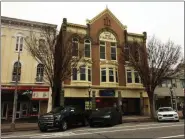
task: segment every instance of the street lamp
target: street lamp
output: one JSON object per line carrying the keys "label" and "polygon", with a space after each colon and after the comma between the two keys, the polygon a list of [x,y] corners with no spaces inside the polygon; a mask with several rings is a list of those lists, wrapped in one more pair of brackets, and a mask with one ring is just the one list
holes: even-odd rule
{"label": "street lamp", "polygon": [[91,86],[89,84],[89,90],[88,88],[89,96],[89,111],[90,109],[90,105],[91,99],[90,101],[91,97]]}
{"label": "street lamp", "polygon": [[14,97],[13,110],[12,117],[11,130],[15,130],[15,122],[16,116],[17,102],[17,98],[18,84],[19,70],[20,66],[21,68],[20,61],[20,49],[19,47],[18,58],[18,62],[17,60],[18,63],[16,71],[16,77],[15,88]]}

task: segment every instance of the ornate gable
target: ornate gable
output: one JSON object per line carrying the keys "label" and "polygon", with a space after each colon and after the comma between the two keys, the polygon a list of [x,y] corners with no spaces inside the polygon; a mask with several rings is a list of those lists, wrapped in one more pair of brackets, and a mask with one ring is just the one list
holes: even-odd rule
{"label": "ornate gable", "polygon": [[[103,16],[107,14],[120,26],[123,30],[127,28],[127,26],[123,25],[114,15],[107,7],[106,9],[99,14],[95,17],[87,22],[90,24],[92,24],[97,20]],[[107,15],[104,19],[104,25],[107,26],[111,26],[111,23],[109,18],[108,17]]]}

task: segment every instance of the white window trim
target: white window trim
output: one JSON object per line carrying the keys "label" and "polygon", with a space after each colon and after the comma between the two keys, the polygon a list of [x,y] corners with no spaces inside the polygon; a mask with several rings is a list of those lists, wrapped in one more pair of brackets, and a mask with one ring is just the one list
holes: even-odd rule
{"label": "white window trim", "polygon": [[40,64],[42,63],[38,63],[36,67],[36,74],[35,83],[44,83],[44,71],[45,73],[44,68],[43,66],[43,80],[41,81],[37,81],[36,77],[37,79],[37,69],[39,64]]}
{"label": "white window trim", "polygon": [[[100,83],[103,84],[107,84],[105,83],[112,84],[119,84],[119,79],[118,77],[118,82],[116,82],[116,69],[119,77],[118,68],[114,66],[110,66],[106,65],[107,66],[100,66]],[[115,82],[110,82],[109,79],[109,68],[112,68],[113,69],[114,81]],[[101,74],[102,69],[105,69],[106,71],[106,82],[102,82],[102,79],[101,81],[102,77],[102,72]]]}
{"label": "white window trim", "polygon": [[[135,72],[139,72],[138,71],[134,71],[136,70],[130,68],[126,68],[125,70],[126,74],[125,73],[126,77],[125,75],[126,79],[126,84],[142,84],[141,81],[141,77],[139,75],[139,83],[136,83],[135,80]],[[131,74],[132,82],[130,83],[128,83],[127,78],[127,71],[130,70]]]}
{"label": "white window trim", "polygon": [[[77,80],[73,80],[73,74],[71,77],[71,82],[92,82],[92,65],[85,65],[85,73],[86,77],[85,75],[86,79],[87,80],[80,80],[80,71],[77,72]],[[91,69],[91,81],[88,81],[88,69]]]}
{"label": "white window trim", "polygon": [[107,46],[105,41],[101,41],[105,43],[105,45],[100,44],[101,39],[100,41],[99,39],[99,57],[100,55],[100,46],[104,46],[105,48],[105,59],[101,59],[101,58],[100,56],[100,60],[103,61],[107,59],[106,52],[107,52],[106,47]]}
{"label": "white window trim", "polygon": [[[84,41],[84,50],[85,51],[85,45],[88,44],[90,45],[90,57],[86,57],[85,54],[85,52],[84,52],[84,56],[85,58],[89,58],[90,59],[92,55],[92,53],[91,55],[92,51],[91,47],[92,49],[91,45],[91,41],[88,39],[87,39],[85,40]],[[89,40],[88,41],[90,42],[88,43],[85,42],[85,41]]]}
{"label": "white window trim", "polygon": [[[25,37],[21,34],[17,34],[15,37],[15,47],[14,51],[16,52],[20,52],[18,51],[23,52],[24,46],[24,39]],[[18,37],[22,37],[23,39],[22,47],[22,51],[20,51],[20,38],[19,38],[18,45],[18,50],[16,50],[17,41],[17,37]]]}
{"label": "white window trim", "polygon": [[[112,60],[112,59],[111,57],[111,61],[117,61],[117,54],[118,52],[117,48],[117,44],[116,42],[110,42],[110,44],[113,43],[115,43],[116,45],[114,46],[111,45],[110,48],[115,48],[116,50],[116,60]],[[112,53],[110,49],[111,55]]]}

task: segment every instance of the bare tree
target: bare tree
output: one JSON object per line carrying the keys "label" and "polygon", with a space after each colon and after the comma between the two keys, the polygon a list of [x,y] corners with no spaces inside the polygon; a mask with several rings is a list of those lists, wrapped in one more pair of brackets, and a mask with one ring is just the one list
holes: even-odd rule
{"label": "bare tree", "polygon": [[128,66],[130,66],[134,68],[138,73],[144,86],[149,98],[151,118],[154,118],[155,114],[154,98],[154,91],[157,86],[161,83],[164,78],[172,76],[176,74],[179,70],[178,66],[180,62],[181,54],[179,45],[175,45],[172,41],[169,40],[168,42],[164,43],[154,37],[152,37],[148,42],[146,47],[144,42],[140,42],[136,40],[130,41],[127,42],[122,52],[124,53],[122,53],[125,58],[129,58],[129,61]]}
{"label": "bare tree", "polygon": [[[43,27],[39,35],[37,33],[33,32],[30,33],[29,37],[26,38],[25,41],[27,48],[28,51],[37,62],[43,64],[44,68],[44,79],[46,83],[47,81],[52,89],[52,104],[53,108],[62,105],[65,105],[63,101],[61,105],[61,101],[64,97],[65,96],[61,96],[62,90],[62,82],[71,77],[72,75],[71,69],[74,68],[80,69],[79,63],[83,63],[84,66],[87,61],[83,58],[84,53],[84,49],[82,48],[76,49],[72,43],[71,39],[70,38],[70,33],[66,33],[66,26],[62,25],[58,35],[56,29],[49,26]],[[75,51],[78,54],[74,56]]]}

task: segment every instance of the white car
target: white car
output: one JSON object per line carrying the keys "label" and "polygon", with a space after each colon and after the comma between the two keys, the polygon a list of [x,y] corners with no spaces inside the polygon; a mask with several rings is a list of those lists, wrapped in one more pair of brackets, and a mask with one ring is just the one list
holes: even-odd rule
{"label": "white car", "polygon": [[179,122],[179,116],[177,112],[170,107],[160,107],[157,111],[157,119],[159,122],[162,121],[175,121]]}

